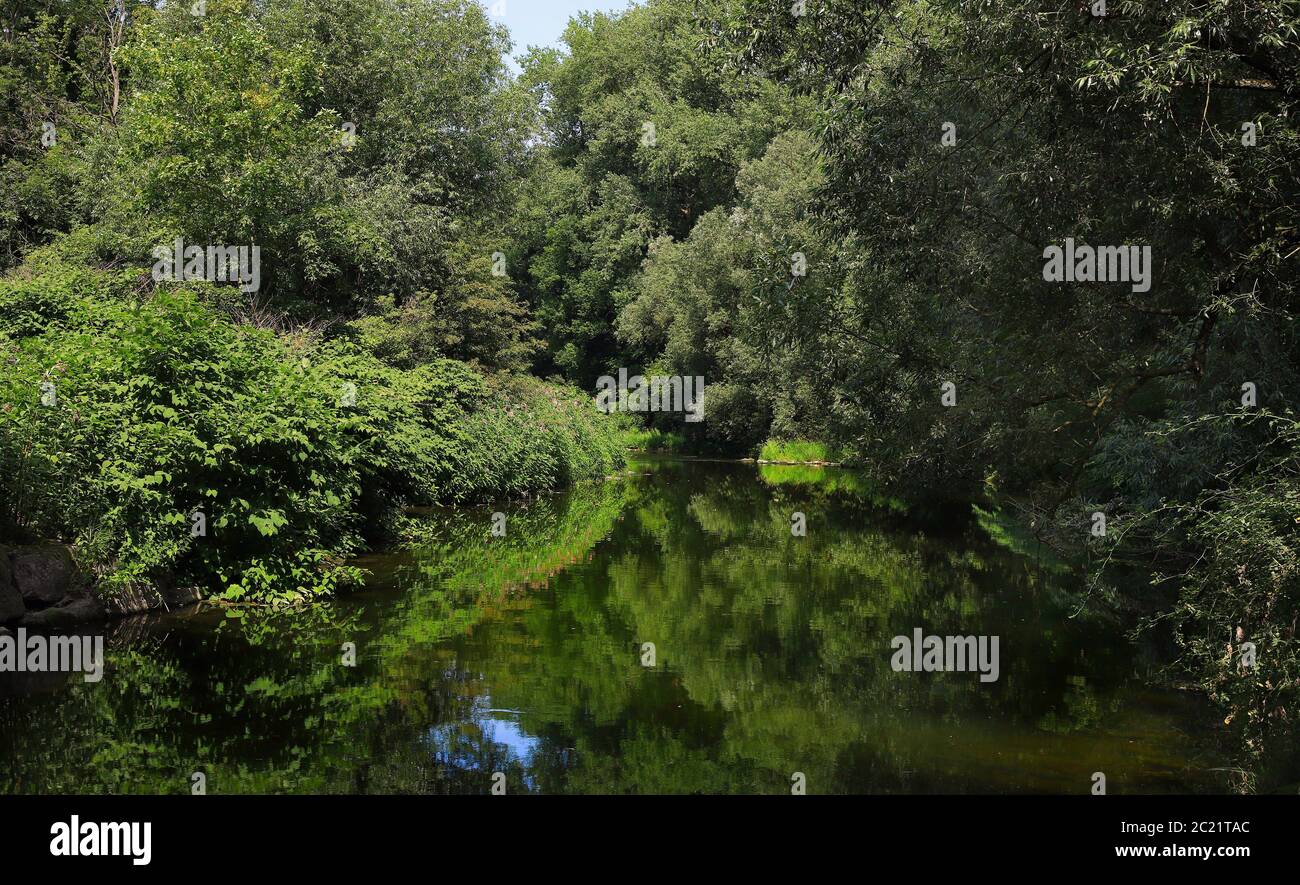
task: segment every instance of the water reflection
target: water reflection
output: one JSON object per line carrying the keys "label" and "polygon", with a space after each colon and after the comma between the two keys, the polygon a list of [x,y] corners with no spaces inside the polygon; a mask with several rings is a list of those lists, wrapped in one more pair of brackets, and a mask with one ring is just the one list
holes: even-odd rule
{"label": "water reflection", "polygon": [[[367,558],[374,579],[362,594],[306,610],[230,617],[221,610],[194,611],[115,624],[104,681],[0,698],[0,792],[186,792],[191,771],[205,771],[210,792],[369,792],[486,793],[500,771],[510,792],[788,792],[793,772],[805,773],[809,792],[1087,792],[1093,771],[1105,771],[1109,793],[1220,790],[1186,732],[1207,721],[1182,698],[1144,691],[1135,677],[1145,666],[1110,624],[1079,618],[1069,570],[1024,545],[989,513],[945,527],[914,521],[905,508],[846,471],[646,459],[626,478],[507,508],[507,537],[490,537],[490,509],[435,512],[425,520],[426,542],[413,552]],[[1001,678],[987,685],[973,673],[895,673],[889,639],[918,627],[933,635],[1000,635]],[[790,534],[793,512],[807,514],[807,537]],[[357,644],[357,666],[341,664],[345,642]],[[642,666],[643,644],[654,643],[656,666]]]}

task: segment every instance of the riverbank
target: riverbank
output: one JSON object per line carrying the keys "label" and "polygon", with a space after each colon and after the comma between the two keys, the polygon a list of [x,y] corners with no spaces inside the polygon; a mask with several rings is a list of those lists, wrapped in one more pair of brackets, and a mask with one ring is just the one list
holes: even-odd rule
{"label": "riverbank", "polygon": [[198,588],[177,586],[174,581],[162,580],[146,588],[138,588],[129,596],[101,594],[93,577],[78,566],[71,548],[63,544],[43,543],[15,546],[0,545],[0,627],[29,629],[44,632],[66,631],[82,625],[158,609],[173,610],[198,602],[203,596]]}

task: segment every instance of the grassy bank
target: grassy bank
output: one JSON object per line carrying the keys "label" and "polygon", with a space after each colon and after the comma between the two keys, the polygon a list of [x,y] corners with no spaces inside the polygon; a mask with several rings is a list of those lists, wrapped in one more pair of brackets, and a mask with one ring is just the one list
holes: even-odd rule
{"label": "grassy bank", "polygon": [[839,451],[823,443],[810,440],[773,440],[764,443],[759,454],[759,460],[780,463],[839,463],[844,459]]}
{"label": "grassy bank", "polygon": [[623,431],[622,438],[624,446],[631,450],[647,452],[680,454],[684,452],[686,447],[686,439],[683,434],[674,432],[667,432],[657,429],[634,428]]}

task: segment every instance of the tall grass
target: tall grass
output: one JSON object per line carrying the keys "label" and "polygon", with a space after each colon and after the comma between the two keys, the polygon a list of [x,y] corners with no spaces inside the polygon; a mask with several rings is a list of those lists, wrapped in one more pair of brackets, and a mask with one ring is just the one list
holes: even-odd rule
{"label": "tall grass", "polygon": [[808,440],[768,440],[762,447],[758,458],[765,461],[802,463],[813,462],[837,462],[842,460],[839,452],[822,443]]}

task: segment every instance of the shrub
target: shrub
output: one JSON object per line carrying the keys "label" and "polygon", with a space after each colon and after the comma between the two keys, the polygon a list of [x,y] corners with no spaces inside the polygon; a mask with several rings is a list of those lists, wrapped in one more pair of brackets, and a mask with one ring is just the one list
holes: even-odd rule
{"label": "shrub", "polygon": [[[139,590],[171,576],[233,600],[284,603],[319,594],[360,576],[346,561],[364,548],[363,534],[405,504],[517,494],[604,474],[622,458],[613,426],[583,398],[531,379],[485,378],[466,364],[445,359],[406,370],[390,367],[347,340],[319,341],[234,323],[204,298],[204,286],[146,290],[135,273],[61,270],[0,280],[0,342],[6,369],[0,382],[0,489],[7,532],[68,540],[108,593]],[[195,535],[196,514],[202,514],[204,534]]]}
{"label": "shrub", "polygon": [[450,468],[440,473],[442,498],[455,501],[484,500],[558,487],[582,480],[601,478],[622,466],[626,458],[616,421],[596,409],[592,397],[572,387],[549,384],[529,377],[500,375],[489,378],[487,401],[479,404],[456,429],[458,442]]}

